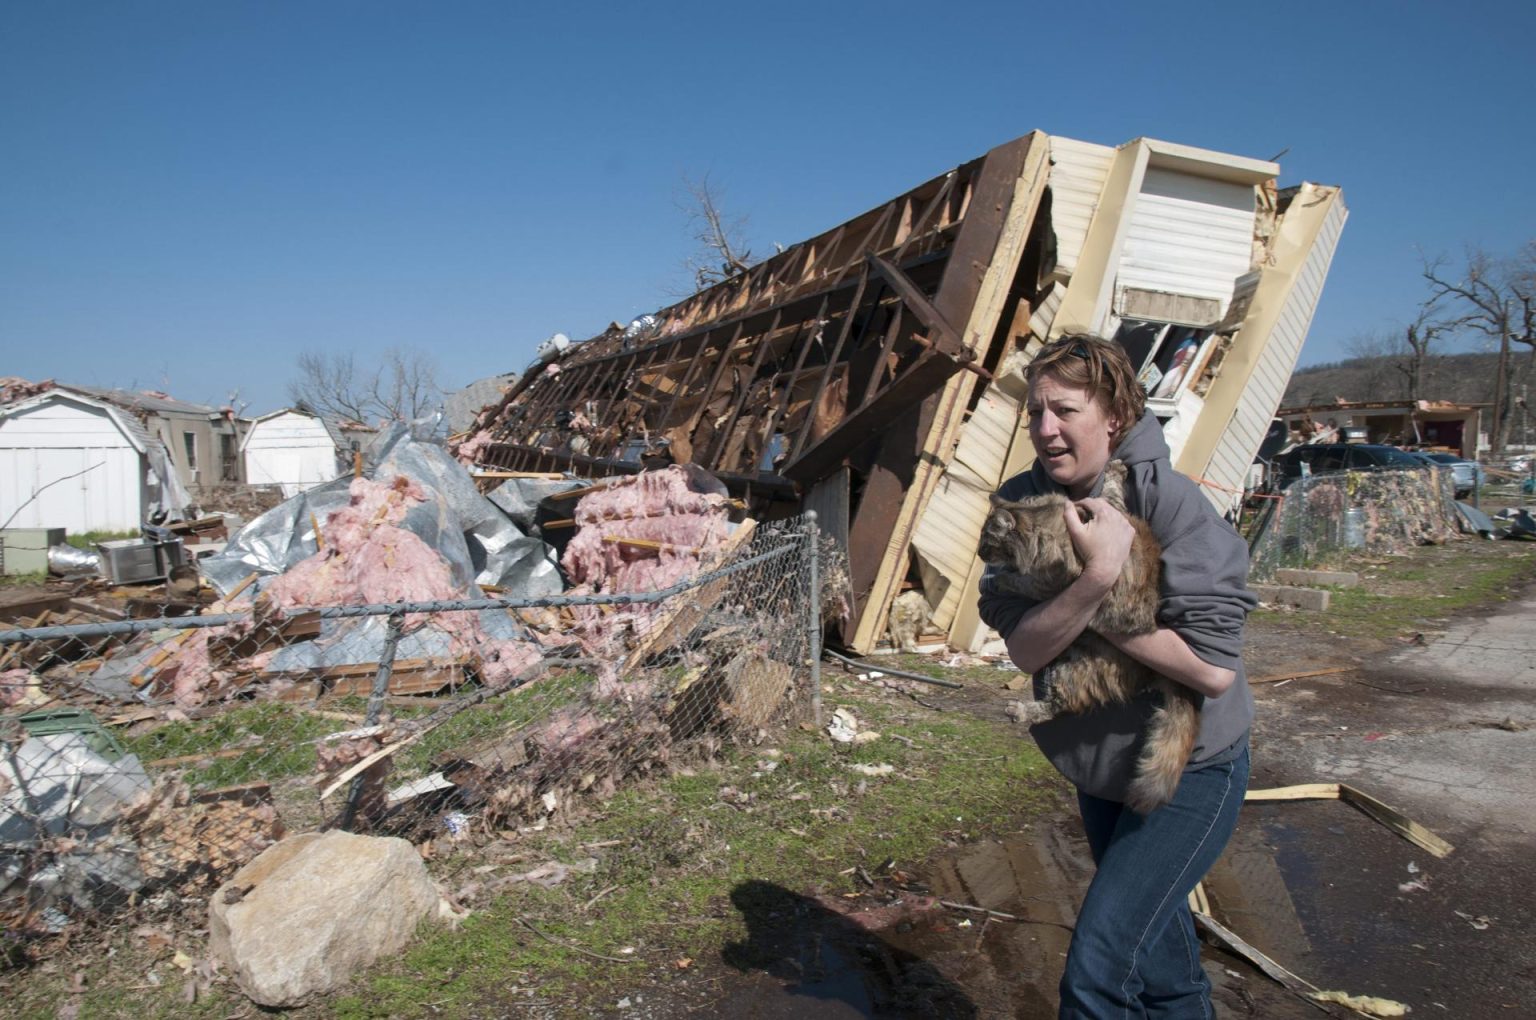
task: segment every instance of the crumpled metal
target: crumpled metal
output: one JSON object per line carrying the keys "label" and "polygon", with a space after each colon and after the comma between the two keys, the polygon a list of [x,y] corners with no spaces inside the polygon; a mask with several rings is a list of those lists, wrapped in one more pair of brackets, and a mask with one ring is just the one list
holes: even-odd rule
{"label": "crumpled metal", "polygon": [[[380,440],[371,474],[376,480],[403,474],[428,491],[428,501],[409,510],[399,526],[417,535],[447,561],[453,583],[465,589],[465,597],[478,597],[475,585],[492,585],[515,597],[541,597],[560,593],[564,589],[553,550],[540,539],[526,534],[495,503],[480,494],[467,470],[446,451],[438,414],[418,422],[397,424]],[[304,491],[250,522],[231,538],[223,552],[200,561],[201,573],[220,593],[229,591],[249,574],[274,575],[283,573],[318,551],[314,525],[348,504],[351,478],[342,477]]]}

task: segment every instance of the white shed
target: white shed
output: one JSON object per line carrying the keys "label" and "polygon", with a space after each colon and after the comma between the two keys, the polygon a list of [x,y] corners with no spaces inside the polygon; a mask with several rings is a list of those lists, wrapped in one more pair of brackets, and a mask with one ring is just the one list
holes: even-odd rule
{"label": "white shed", "polygon": [[350,444],[337,429],[318,416],[301,409],[289,408],[255,418],[245,436],[242,447],[248,485],[281,485],[284,496],[289,497],[316,485],[334,479],[351,468]]}
{"label": "white shed", "polygon": [[153,512],[169,502],[180,508],[180,485],[165,476],[169,469],[162,443],[152,438],[132,415],[106,402],[60,389],[0,408],[0,522],[9,527],[62,527],[73,533],[137,530]]}

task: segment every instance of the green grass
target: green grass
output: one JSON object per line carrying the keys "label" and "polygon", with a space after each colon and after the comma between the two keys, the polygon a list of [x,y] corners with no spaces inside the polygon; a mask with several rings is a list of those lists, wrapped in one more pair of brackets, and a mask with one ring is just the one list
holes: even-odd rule
{"label": "green grass", "polygon": [[[792,727],[762,746],[723,745],[712,761],[679,749],[672,773],[626,784],[610,801],[581,803],[573,823],[511,837],[518,856],[485,876],[475,871],[498,858],[451,846],[431,867],[448,890],[554,860],[572,863],[595,856],[598,867],[549,890],[522,883],[487,901],[455,929],[426,924],[406,953],[358,979],[344,994],[293,1012],[295,1020],[332,1016],[359,1018],[504,1015],[512,987],[537,988],[536,999],[559,1003],[566,1015],[585,1016],[667,971],[676,959],[716,959],[726,943],[747,937],[746,923],[729,896],[748,880],[773,883],[803,893],[837,895],[859,889],[847,868],[874,869],[889,857],[908,870],[939,850],[995,832],[1013,831],[1056,795],[1053,775],[1020,730],[961,711],[937,712],[829,669],[824,712],[846,707],[883,738],[859,747],[836,746],[822,733]],[[116,925],[107,940],[47,974],[0,974],[0,990],[21,1016],[49,1016],[72,996],[63,987],[76,968],[84,973],[81,1017],[225,1017],[250,1007],[232,984],[219,983],[205,999],[191,1006],[179,996],[186,980],[165,950],[149,954],[133,923]],[[190,777],[199,787],[312,773],[312,740],[346,724],[281,704],[265,703],[237,707],[212,720],[172,724],[126,741],[145,760],[209,753],[268,737],[271,747],[195,765]],[[403,752],[399,776],[416,772],[431,753],[518,725],[585,678],[551,678],[519,695],[493,700],[443,724],[427,739]],[[894,775],[868,778],[849,770],[854,763],[893,765]],[[958,680],[961,674],[915,657],[915,671]],[[195,957],[205,951],[199,938],[177,937],[176,947]],[[720,796],[727,785],[752,797],[735,807]],[[344,699],[328,708],[360,714],[364,699]],[[431,709],[400,709],[398,715],[418,715]]]}
{"label": "green grass", "polygon": [[94,530],[77,534],[66,534],[66,542],[74,547],[87,550],[94,550],[95,544],[101,542],[128,539],[136,539],[143,536],[139,530],[110,531],[100,530]]}
{"label": "green grass", "polygon": [[1527,542],[1467,540],[1440,546],[1417,547],[1402,556],[1383,559],[1358,558],[1338,563],[1338,568],[1361,573],[1359,588],[1333,588],[1328,610],[1320,613],[1296,613],[1298,620],[1315,619],[1331,633],[1352,637],[1388,639],[1404,633],[1428,629],[1452,615],[1510,600],[1536,578],[1536,544]]}
{"label": "green grass", "polygon": [[[908,868],[946,845],[1011,828],[1048,796],[1039,753],[1013,730],[963,714],[939,715],[909,705],[864,698],[852,690],[827,700],[827,713],[845,704],[883,739],[855,748],[836,747],[822,735],[795,731],[772,758],[759,747],[725,753],[716,766],[686,770],[659,782],[623,789],[591,820],[570,834],[534,836],[529,862],[599,856],[598,870],[554,889],[521,888],[456,931],[428,930],[400,961],[333,1005],[336,1015],[352,1018],[419,1015],[432,1006],[447,1015],[469,1015],[477,1004],[502,1000],[507,984],[537,985],[539,998],[561,1001],[579,1015],[612,996],[643,967],[599,961],[541,938],[515,920],[523,917],[550,938],[604,956],[635,959],[661,969],[674,959],[702,957],[747,934],[743,918],[729,903],[730,891],[749,879],[832,895],[858,888],[842,871],[858,864],[871,869],[889,857]],[[849,769],[855,763],[894,765],[890,777],[864,778]],[[754,797],[744,810],[721,800],[724,785]],[[582,907],[605,889],[598,908]]]}

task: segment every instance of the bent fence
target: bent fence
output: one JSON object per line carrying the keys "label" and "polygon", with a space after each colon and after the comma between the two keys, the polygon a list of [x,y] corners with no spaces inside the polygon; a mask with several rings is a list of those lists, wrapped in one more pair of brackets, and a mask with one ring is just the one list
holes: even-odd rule
{"label": "bent fence", "polygon": [[267,846],[288,833],[335,827],[422,839],[479,825],[494,830],[539,822],[611,793],[627,779],[746,733],[819,712],[817,671],[823,615],[823,541],[810,515],[747,529],[714,568],[659,591],[309,607],[277,614],[258,601],[249,609],[74,626],[17,627],[0,631],[1,703],[11,706],[0,724],[0,916],[9,930],[56,930],[74,916],[100,916],[126,902],[173,905],[208,893]]}
{"label": "bent fence", "polygon": [[1270,579],[1278,568],[1311,566],[1345,550],[1380,554],[1398,552],[1415,545],[1445,542],[1459,532],[1454,506],[1454,481],[1448,469],[1428,468],[1337,472],[1304,477],[1289,485],[1268,511],[1250,545],[1252,579]]}

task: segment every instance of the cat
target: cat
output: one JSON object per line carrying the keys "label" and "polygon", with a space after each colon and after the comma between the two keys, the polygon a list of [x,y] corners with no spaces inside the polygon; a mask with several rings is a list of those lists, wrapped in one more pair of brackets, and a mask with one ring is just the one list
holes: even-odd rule
{"label": "cat", "polygon": [[[1099,631],[1139,635],[1157,629],[1161,549],[1145,520],[1126,514],[1136,532],[1130,556],[1084,632],[1050,664],[1049,700],[1025,705],[1024,722],[1042,722],[1061,713],[1076,713],[1128,699],[1149,685],[1160,693],[1162,702],[1152,716],[1125,803],[1143,815],[1172,799],[1199,731],[1199,696],[1191,689],[1157,674],[1101,637]],[[979,557],[996,569],[992,576],[994,590],[1045,600],[1066,589],[1084,568],[1067,532],[1064,515],[1068,497],[1052,493],[1009,502],[995,497],[979,543]],[[1111,461],[1106,469],[1102,495],[1111,505],[1124,512],[1124,462]],[[1089,510],[1077,508],[1081,520],[1091,519]]]}
{"label": "cat", "polygon": [[887,627],[893,651],[916,652],[916,640],[931,619],[931,608],[922,592],[913,589],[899,594],[892,603],[887,622]]}

